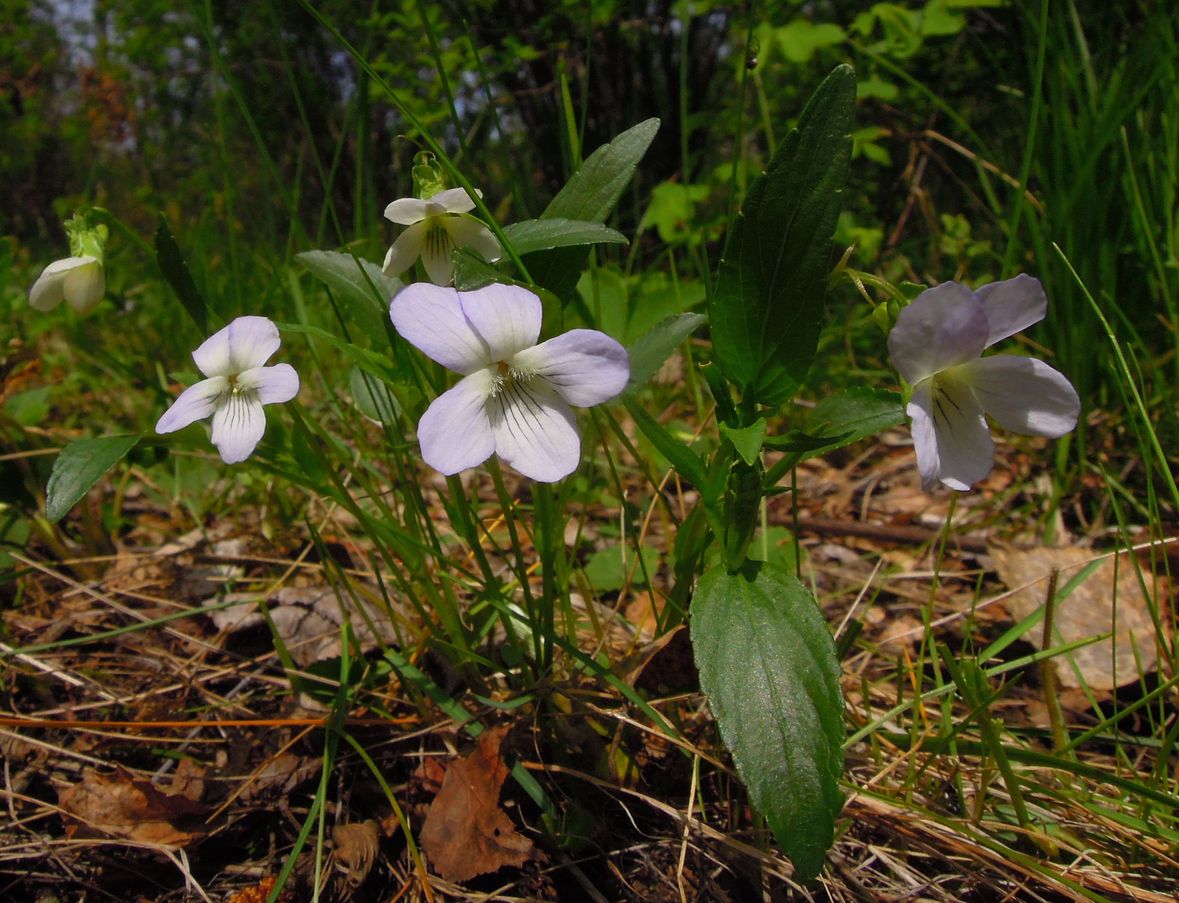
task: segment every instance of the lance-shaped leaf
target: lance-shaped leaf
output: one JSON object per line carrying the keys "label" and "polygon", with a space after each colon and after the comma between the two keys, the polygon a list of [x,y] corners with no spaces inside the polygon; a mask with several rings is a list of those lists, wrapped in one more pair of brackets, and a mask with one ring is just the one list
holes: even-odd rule
{"label": "lance-shaped leaf", "polygon": [[363,334],[374,336],[384,336],[384,324],[388,317],[389,302],[402,286],[400,280],[385,276],[380,266],[349,254],[332,251],[312,250],[295,255],[312,274],[334,292],[350,313]]}
{"label": "lance-shaped leaf", "polygon": [[845,65],[835,69],[819,87],[803,112],[798,128],[786,136],[765,173],[752,184],[735,225],[710,303],[710,318],[716,361],[727,378],[762,404],[773,405],[789,400],[802,382],[814,358],[824,313],[825,281],[831,262],[831,243],[851,155],[851,130],[856,87],[853,69]]}
{"label": "lance-shaped leaf", "polygon": [[600,223],[560,218],[543,218],[518,222],[505,227],[504,231],[516,252],[522,254],[557,248],[580,246],[603,243],[627,244],[627,239],[623,234]]}
{"label": "lance-shaped leaf", "polygon": [[199,292],[165,216],[161,212],[155,234],[155,243],[157,262],[163,275],[202,335],[208,333],[208,312],[205,301]]}
{"label": "lance-shaped leaf", "polygon": [[[599,223],[604,223],[633,176],[638,163],[646,153],[659,127],[660,120],[652,118],[635,125],[592,153],[542,213],[541,219],[561,219]],[[589,253],[587,247],[549,249],[528,255],[524,261],[534,282],[563,298],[571,296]]]}
{"label": "lance-shaped leaf", "polygon": [[62,449],[54,463],[46,489],[46,518],[53,523],[60,520],[86,493],[94,484],[123,458],[139,442],[139,436],[115,436],[109,437],[76,440]]}
{"label": "lance-shaped leaf", "polygon": [[753,805],[765,817],[783,851],[791,858],[799,878],[805,881],[817,876],[834,836],[834,823],[843,801],[837,784],[842,770],[842,745],[845,735],[839,665],[831,634],[813,596],[798,579],[772,564],[749,561],[741,571],[731,574],[719,566],[703,574],[691,600],[691,639],[703,689]]}

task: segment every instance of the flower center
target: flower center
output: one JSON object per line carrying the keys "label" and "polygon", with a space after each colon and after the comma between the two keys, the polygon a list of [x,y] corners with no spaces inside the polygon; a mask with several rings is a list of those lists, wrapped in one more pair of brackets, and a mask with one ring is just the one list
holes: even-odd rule
{"label": "flower center", "polygon": [[435,217],[426,235],[426,252],[432,256],[449,260],[456,246],[450,234],[441,223],[441,217]]}
{"label": "flower center", "polygon": [[518,368],[505,361],[498,361],[493,366],[491,394],[492,399],[502,393],[510,392],[515,387],[524,387],[536,376],[534,372]]}

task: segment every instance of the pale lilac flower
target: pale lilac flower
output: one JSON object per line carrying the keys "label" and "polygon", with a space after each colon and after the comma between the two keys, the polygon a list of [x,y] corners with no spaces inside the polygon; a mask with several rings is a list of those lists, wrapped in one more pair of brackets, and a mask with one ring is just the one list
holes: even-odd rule
{"label": "pale lilac flower", "polygon": [[989,346],[1043,319],[1048,302],[1039,280],[1023,274],[1012,279],[987,285],[974,292],[952,281],[924,291],[900,313],[887,341],[894,366],[914,390],[906,411],[911,419],[917,462],[925,489],[939,481],[956,490],[966,490],[991,470],[994,450],[985,415],[990,415],[1000,426],[1019,433],[1056,438],[1074,429],[1080,408],[1079,398],[1066,377],[1038,359],[1012,355],[979,356]]}
{"label": "pale lilac flower", "polygon": [[580,439],[572,406],[585,407],[608,402],[624,389],[630,376],[627,351],[611,337],[594,330],[576,329],[536,345],[542,318],[542,305],[538,296],[520,287],[496,284],[469,293],[418,282],[400,291],[391,302],[391,319],[399,334],[436,362],[463,375],[461,380],[431,404],[417,425],[422,454],[427,464],[448,475],[479,465],[494,453],[521,473],[539,482],[554,482],[575,471],[580,459]]}
{"label": "pale lilac flower", "polygon": [[404,198],[391,202],[384,212],[385,217],[395,223],[407,226],[390,247],[383,264],[384,275],[394,277],[409,269],[420,256],[431,283],[447,286],[453,279],[453,252],[458,248],[466,248],[475,252],[490,262],[496,262],[503,253],[499,243],[485,224],[467,214],[475,207],[475,203],[463,188],[446,189],[426,199]]}
{"label": "pale lilac flower", "polygon": [[299,391],[299,376],[289,364],[262,366],[280,347],[279,331],[271,320],[259,316],[244,316],[236,319],[202,343],[192,354],[197,367],[207,378],[186,389],[156,424],[157,433],[169,433],[212,415],[211,440],[226,463],[237,463],[249,457],[263,436],[266,422],[263,405],[290,401]]}
{"label": "pale lilac flower", "polygon": [[105,273],[102,261],[96,256],[85,255],[71,257],[55,261],[46,267],[30,289],[29,296],[29,306],[41,311],[51,311],[64,300],[79,314],[87,313],[101,301],[105,292]]}

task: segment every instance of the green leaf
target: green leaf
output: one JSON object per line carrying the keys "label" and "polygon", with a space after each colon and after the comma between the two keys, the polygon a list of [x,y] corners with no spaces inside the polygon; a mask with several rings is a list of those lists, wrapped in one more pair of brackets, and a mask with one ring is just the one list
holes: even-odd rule
{"label": "green leaf", "polygon": [[465,248],[457,248],[453,254],[454,272],[454,288],[459,291],[474,291],[501,280],[501,275],[498,269],[477,254]]}
{"label": "green leaf", "polygon": [[824,314],[825,280],[831,264],[832,240],[851,154],[850,136],[855,96],[855,74],[849,66],[839,66],[821,84],[805,108],[798,127],[785,138],[765,174],[752,184],[729,241],[727,257],[721,262],[717,285],[710,302],[710,319],[716,361],[727,378],[764,405],[776,405],[789,400],[800,385],[813,361]]}
{"label": "green leaf", "polygon": [[669,316],[629,346],[630,377],[624,396],[629,396],[647,384],[679,345],[707,319],[703,314],[686,313]]}
{"label": "green leaf", "polygon": [[793,63],[805,63],[810,61],[817,51],[823,48],[838,45],[844,41],[846,36],[842,28],[837,25],[829,23],[815,23],[803,18],[797,18],[777,30],[777,37],[784,56]]}
{"label": "green leaf", "polygon": [[631,179],[638,163],[646,153],[660,125],[660,119],[651,118],[632,127],[619,135],[612,141],[598,148],[590,155],[548,206],[542,215],[545,220],[558,218],[604,223]]}
{"label": "green leaf", "polygon": [[298,324],[281,323],[277,324],[282,332],[303,334],[328,344],[343,354],[359,369],[389,384],[398,383],[398,375],[392,361],[384,355],[357,346],[340,338],[333,334],[317,327]]}
{"label": "green leaf", "polygon": [[345,306],[362,334],[373,336],[385,335],[385,322],[389,316],[389,302],[402,286],[401,281],[385,276],[380,267],[371,262],[345,253],[321,250],[300,252],[296,257],[317,278],[330,288]]}
{"label": "green leaf", "polygon": [[600,223],[560,218],[545,218],[520,221],[505,227],[504,231],[516,252],[521,255],[549,249],[606,243],[627,244],[627,239],[623,234]]}
{"label": "green leaf", "polygon": [[660,453],[664,456],[681,475],[703,491],[709,483],[707,469],[701,457],[689,447],[675,438],[667,431],[644,409],[631,398],[624,398],[626,406],[639,428]]}
{"label": "green leaf", "polygon": [[838,786],[843,764],[842,745],[845,735],[839,664],[830,632],[814,598],[798,579],[772,564],[749,562],[738,574],[714,567],[702,576],[691,601],[691,638],[701,683],[752,804],[766,819],[783,851],[790,857],[801,881],[816,877],[834,837],[834,822],[843,802]]}
{"label": "green leaf", "polygon": [[[635,125],[592,153],[542,213],[541,219],[561,219],[600,223],[605,222],[633,176],[638,163],[646,153],[659,127],[660,120],[653,118]],[[534,282],[548,289],[561,298],[568,298],[574,290],[589,253],[585,247],[557,248],[528,255],[525,263]]]}
{"label": "green leaf", "polygon": [[115,436],[99,438],[76,440],[62,449],[55,461],[46,488],[46,518],[51,522],[59,521],[85,494],[92,486],[124,457],[139,442],[140,436]]}
{"label": "green leaf", "polygon": [[599,593],[611,592],[621,589],[624,585],[639,586],[646,586],[647,577],[656,572],[659,566],[659,553],[654,549],[645,547],[641,549],[642,565],[631,549],[626,548],[626,561],[623,560],[623,546],[617,545],[599,549],[590,555],[583,568],[585,574],[592,588]]}
{"label": "green leaf", "polygon": [[898,393],[877,389],[853,388],[825,397],[816,405],[806,423],[806,432],[812,436],[828,438],[828,443],[809,452],[804,457],[808,458],[840,448],[904,423],[905,415],[901,397]]}
{"label": "green leaf", "polygon": [[157,262],[164,277],[195,324],[202,335],[208,335],[208,309],[195,284],[182,253],[173,236],[166,218],[161,212],[155,234],[155,243]]}
{"label": "green leaf", "polygon": [[752,466],[758,461],[761,449],[766,438],[767,425],[764,418],[758,418],[754,423],[748,426],[739,428],[720,423],[720,431],[730,442],[746,464]]}
{"label": "green leaf", "polygon": [[353,402],[360,413],[369,419],[379,423],[391,424],[396,422],[401,412],[400,405],[392,391],[379,379],[370,374],[365,373],[359,366],[354,366],[350,373],[349,384]]}

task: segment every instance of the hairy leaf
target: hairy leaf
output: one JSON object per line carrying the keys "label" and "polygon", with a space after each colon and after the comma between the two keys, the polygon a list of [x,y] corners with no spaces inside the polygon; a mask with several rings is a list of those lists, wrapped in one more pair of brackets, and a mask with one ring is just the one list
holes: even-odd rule
{"label": "hairy leaf", "polygon": [[703,689],[753,805],[764,816],[785,853],[791,858],[799,878],[805,881],[817,876],[834,836],[834,822],[843,802],[837,783],[842,770],[843,708],[839,679],[840,671],[831,634],[813,596],[798,579],[770,563],[748,562],[740,572],[731,574],[719,566],[704,573],[691,601],[691,639]]}
{"label": "hairy leaf", "polygon": [[114,436],[108,437],[76,440],[62,449],[55,461],[46,488],[46,517],[51,523],[60,520],[85,494],[94,484],[123,458],[139,441],[140,436]]}
{"label": "hairy leaf", "polygon": [[204,300],[196,286],[178,245],[170,229],[167,219],[160,213],[155,236],[156,257],[161,272],[202,335],[208,335],[208,311]]}
{"label": "hairy leaf", "polygon": [[606,243],[627,244],[627,238],[619,232],[600,223],[560,218],[544,218],[520,221],[507,226],[504,231],[518,255],[549,249]]}
{"label": "hairy leaf", "polygon": [[752,184],[733,231],[709,307],[716,361],[727,378],[745,393],[753,392],[758,402],[772,406],[789,400],[802,382],[812,362],[824,314],[825,278],[830,266],[831,243],[850,160],[855,84],[854,71],[844,64],[833,71],[817,89],[803,113],[797,130],[793,130],[783,141],[765,173]]}

